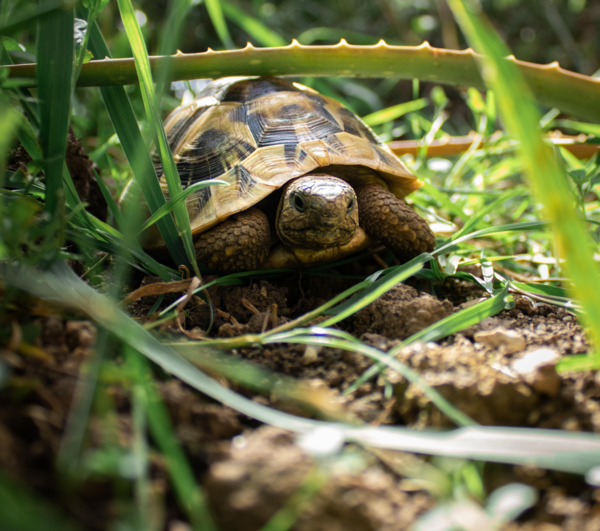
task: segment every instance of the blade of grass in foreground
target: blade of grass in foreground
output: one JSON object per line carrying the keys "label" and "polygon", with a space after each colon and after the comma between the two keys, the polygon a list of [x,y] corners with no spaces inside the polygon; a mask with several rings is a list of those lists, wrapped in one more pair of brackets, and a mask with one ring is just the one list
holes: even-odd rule
{"label": "blade of grass in foreground", "polygon": [[178,195],[165,204],[156,211],[152,215],[148,220],[147,219],[139,230],[140,233],[148,228],[161,219],[179,205],[184,202],[187,197],[191,194],[209,186],[229,185],[227,182],[215,179],[211,179],[193,184],[184,190]]}
{"label": "blade of grass in foreground", "polygon": [[460,236],[455,239],[453,236],[435,248],[432,252],[433,255],[439,254],[456,244],[476,238],[507,232],[518,232],[530,230],[536,230],[545,228],[547,224],[541,221],[534,221],[532,222],[521,222],[491,227]]}
{"label": "blade of grass in foreground", "polygon": [[40,109],[41,143],[45,161],[46,189],[45,211],[54,214],[58,206],[63,189],[62,172],[66,149],[70,110],[71,81],[73,66],[73,9],[53,11],[40,19],[38,35],[38,64],[37,68],[39,105]]}
{"label": "blade of grass in foreground", "polygon": [[[151,212],[155,212],[166,203],[148,152],[145,145],[128,96],[123,86],[100,87],[105,105],[122,147]],[[170,254],[176,264],[186,264],[186,254],[172,217],[166,216],[157,221],[157,225],[166,244]],[[90,29],[90,48],[95,57],[110,57],[110,53],[97,25],[95,23]],[[85,11],[77,12],[81,16],[85,16]]]}
{"label": "blade of grass in foreground", "polygon": [[300,330],[270,336],[263,340],[263,344],[276,343],[297,343],[311,345],[317,345],[347,350],[362,353],[377,362],[381,362],[401,374],[409,381],[420,387],[424,395],[428,397],[446,416],[459,426],[470,426],[476,424],[473,420],[442,397],[438,391],[427,385],[421,377],[412,369],[388,356],[379,350],[359,342],[353,336],[350,340],[339,337],[334,337],[324,334],[330,330],[319,328]]}
{"label": "blade of grass in foreground", "polygon": [[308,507],[311,501],[316,497],[332,476],[332,470],[321,463],[317,462],[307,473],[302,483],[298,488],[286,501],[284,505],[259,531],[288,531],[294,524],[302,513],[304,509]]}
{"label": "blade of grass in foreground", "polygon": [[[267,334],[239,336],[236,339],[236,348],[246,347],[276,343],[294,343],[322,346],[341,349],[360,353],[383,365],[396,371],[409,381],[419,387],[435,406],[457,425],[466,426],[475,424],[470,418],[450,403],[434,389],[427,385],[419,374],[403,363],[375,348],[364,344],[348,333],[336,329],[326,328],[318,326],[305,329],[297,328],[291,331],[267,335]],[[199,356],[194,352],[199,345],[202,349],[223,346],[223,340],[207,340],[199,344],[194,342],[167,344],[195,363]],[[197,364],[203,364],[202,359]]]}
{"label": "blade of grass in foreground", "polygon": [[[126,32],[133,52],[144,105],[148,119],[153,129],[155,142],[160,158],[168,188],[170,197],[177,197],[182,191],[181,183],[158,110],[147,51],[143,36],[132,5],[130,0],[118,0],[119,9]],[[179,233],[182,239],[187,258],[186,265],[194,271],[196,275],[200,276],[196,259],[189,218],[187,210],[184,204],[179,204],[173,211]]]}
{"label": "blade of grass in foreground", "polygon": [[128,346],[126,352],[126,357],[136,376],[139,397],[145,408],[151,433],[159,448],[166,458],[169,472],[177,496],[182,507],[187,513],[195,529],[210,530],[217,530],[211,517],[203,494],[193,475],[191,468],[175,434],[174,429],[165,406],[157,392],[145,359]]}
{"label": "blade of grass in foreground", "polygon": [[[184,24],[191,8],[191,0],[171,0],[168,5],[168,9],[166,21],[161,30],[159,36],[158,55],[170,55],[176,53],[184,32]],[[172,64],[170,61],[166,61],[156,72],[156,98],[160,109],[161,107],[161,101],[166,89],[170,86],[166,80],[169,78]]]}
{"label": "blade of grass in foreground", "polygon": [[600,462],[600,437],[588,433],[538,429],[471,427],[445,432],[424,430],[416,431],[400,427],[357,427],[341,423],[322,422],[287,414],[262,405],[244,397],[222,386],[165,346],[119,309],[107,298],[84,283],[64,263],[57,263],[51,273],[22,267],[5,266],[0,270],[0,274],[8,284],[39,297],[66,305],[87,315],[122,341],[142,353],[165,370],[207,395],[259,421],[300,433],[309,432],[319,427],[328,427],[340,431],[345,440],[376,447],[427,454],[514,464],[527,464],[574,473],[584,474]]}
{"label": "blade of grass in foreground", "polygon": [[[600,295],[597,288],[600,284],[600,272],[593,258],[593,245],[584,225],[573,206],[573,196],[566,176],[556,161],[549,146],[544,142],[538,125],[541,117],[532,94],[522,75],[514,64],[504,59],[509,53],[501,40],[481,13],[481,5],[471,0],[448,0],[449,5],[468,40],[476,50],[486,56],[481,58],[480,66],[485,82],[494,92],[497,97],[503,120],[507,127],[520,141],[520,151],[533,192],[543,206],[545,215],[553,229],[560,254],[566,259],[566,269],[574,285],[573,290],[575,297],[581,304],[585,312],[580,316],[597,350],[600,346]],[[589,357],[600,363],[600,350]]]}

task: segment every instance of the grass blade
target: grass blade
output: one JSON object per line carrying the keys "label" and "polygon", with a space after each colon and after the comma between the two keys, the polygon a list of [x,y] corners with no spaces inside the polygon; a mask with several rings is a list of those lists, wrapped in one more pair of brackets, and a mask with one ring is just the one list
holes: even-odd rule
{"label": "grass blade", "polygon": [[440,245],[431,253],[434,255],[439,254],[456,244],[472,239],[504,232],[535,230],[546,228],[547,224],[541,221],[535,221],[533,222],[522,222],[491,227],[474,232],[469,234],[465,234],[455,239],[451,238]]}
{"label": "grass blade", "polygon": [[416,100],[403,103],[384,109],[372,113],[361,118],[368,126],[375,126],[390,122],[410,112],[415,112],[424,108],[429,104],[428,98],[422,98]]}
{"label": "grass blade", "polygon": [[185,200],[190,194],[209,186],[217,185],[217,186],[230,184],[228,182],[215,179],[204,181],[192,185],[187,188],[153,213],[149,219],[145,221],[141,228],[139,230],[140,233],[147,229],[163,217],[174,210],[179,205],[185,201]]}
{"label": "grass blade", "polygon": [[[124,26],[133,52],[144,104],[147,116],[153,129],[155,144],[157,148],[168,187],[170,197],[177,197],[182,191],[181,183],[158,110],[147,51],[144,39],[132,5],[130,0],[118,0],[119,8]],[[185,265],[194,270],[196,275],[200,276],[196,259],[189,217],[185,205],[181,204],[174,208],[173,212],[186,254],[187,258]]]}
{"label": "grass blade", "polygon": [[48,0],[40,5],[31,4],[12,16],[10,20],[4,24],[0,25],[0,35],[8,35],[16,33],[26,28],[31,27],[31,23],[38,19],[49,17],[59,10],[67,9],[73,6],[74,2],[69,0]]}
{"label": "grass blade", "polygon": [[226,16],[240,27],[260,44],[266,47],[271,47],[284,46],[288,43],[281,36],[256,19],[248,15],[240,9],[226,1],[222,1],[221,6]]}
{"label": "grass blade", "polygon": [[36,531],[40,529],[40,522],[43,522],[43,528],[47,531],[76,531],[82,528],[72,522],[68,521],[57,512],[55,507],[37,498],[7,477],[4,472],[0,472],[0,504],[3,508],[0,512],[0,528],[7,531]]}
{"label": "grass blade", "polygon": [[427,385],[419,374],[409,367],[377,349],[366,345],[353,338],[349,340],[339,337],[334,337],[325,334],[330,330],[319,327],[305,330],[301,330],[270,336],[264,340],[264,344],[277,343],[293,343],[324,346],[352,351],[361,353],[375,361],[382,363],[384,367],[389,367],[399,373],[409,381],[419,387],[422,391],[445,415],[459,426],[467,426],[476,424],[475,422],[445,399],[437,390]]}
{"label": "grass blade", "polygon": [[[600,298],[596,289],[600,284],[600,272],[593,258],[593,243],[573,204],[573,196],[566,176],[556,162],[550,147],[544,142],[539,128],[540,116],[532,94],[523,77],[515,65],[504,59],[509,52],[480,12],[481,8],[478,3],[462,0],[449,0],[449,4],[460,26],[475,49],[488,56],[481,58],[483,77],[497,97],[503,120],[507,127],[520,141],[520,152],[532,190],[544,207],[544,213],[553,229],[560,254],[566,258],[566,269],[574,284],[573,291],[576,298],[581,304],[585,312],[581,317],[595,345],[600,345]],[[592,356],[600,362],[600,351]]]}
{"label": "grass blade", "polygon": [[416,431],[400,427],[356,427],[345,424],[317,421],[280,412],[243,397],[222,386],[158,341],[105,297],[88,286],[63,264],[57,264],[51,273],[20,267],[5,266],[0,272],[5,281],[18,288],[39,297],[64,304],[83,312],[124,342],[139,351],[166,370],[207,395],[257,420],[292,431],[303,433],[319,427],[330,427],[341,431],[346,440],[375,447],[429,454],[513,464],[531,464],[555,470],[584,474],[600,461],[600,437],[589,433],[536,429],[471,427],[445,432],[421,430]]}
{"label": "grass blade", "polygon": [[223,12],[221,4],[219,0],[205,0],[206,5],[210,19],[219,37],[225,48],[229,49],[233,49],[235,46],[231,38]]}
{"label": "grass blade", "polygon": [[347,301],[327,311],[326,314],[335,314],[321,324],[321,326],[326,327],[337,323],[360,310],[381,296],[399,283],[409,278],[422,269],[423,265],[433,258],[428,253],[424,253],[403,265],[386,271],[384,276],[373,283],[365,290],[354,295]]}
{"label": "grass blade", "polygon": [[41,141],[45,162],[46,186],[46,197],[45,210],[53,214],[56,212],[63,189],[62,174],[66,150],[70,108],[71,83],[73,66],[73,10],[69,9],[53,11],[40,19],[38,35],[38,94],[40,111]]}
{"label": "grass blade", "polygon": [[[162,192],[148,151],[145,145],[128,96],[123,87],[118,86],[100,88],[105,105],[124,152],[131,166],[134,176],[141,188],[150,210],[154,212],[167,203]],[[172,216],[166,216],[157,221],[157,225],[166,244],[172,258],[176,264],[184,264],[187,260],[185,251],[174,222]],[[90,48],[95,57],[109,57],[110,53],[97,25],[95,23],[90,29]]]}
{"label": "grass blade", "polygon": [[137,394],[143,402],[146,412],[151,433],[159,448],[166,458],[169,472],[176,494],[182,507],[187,513],[195,529],[200,530],[217,530],[211,517],[203,494],[195,478],[185,455],[175,434],[169,415],[165,406],[157,392],[147,364],[146,359],[128,347],[126,351],[128,361],[137,379],[137,386],[141,390]]}
{"label": "grass blade", "polygon": [[[167,19],[160,34],[158,50],[159,55],[170,55],[176,53],[184,28],[184,22],[191,8],[191,0],[173,0],[169,2]],[[170,77],[170,73],[172,65],[171,61],[166,61],[157,72],[156,77],[157,82],[156,87],[157,101],[160,102],[165,91],[168,87],[166,80]]]}
{"label": "grass blade", "polygon": [[452,235],[451,239],[455,241],[459,239],[464,235],[476,227],[483,219],[487,215],[502,205],[505,201],[524,194],[524,191],[519,189],[513,189],[503,194],[495,200],[476,212],[473,216],[470,216],[461,229]]}

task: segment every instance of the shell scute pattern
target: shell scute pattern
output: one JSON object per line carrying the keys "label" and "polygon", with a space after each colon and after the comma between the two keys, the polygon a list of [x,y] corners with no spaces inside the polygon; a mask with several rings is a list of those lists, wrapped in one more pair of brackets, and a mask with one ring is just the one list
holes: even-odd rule
{"label": "shell scute pattern", "polygon": [[213,108],[200,119],[192,123],[187,131],[181,137],[175,149],[175,160],[183,188],[200,181],[219,177],[237,165],[256,150],[256,145],[246,123],[245,116],[245,111],[240,111],[240,104],[222,104]]}
{"label": "shell scute pattern", "polygon": [[[334,100],[301,85],[277,78],[231,78],[210,83],[192,104],[175,110],[164,123],[183,187],[210,178],[225,180],[230,186],[209,187],[189,196],[186,201],[194,233],[202,232],[235,213],[250,207],[290,180],[326,166],[348,167],[348,181],[354,178],[352,167],[372,168],[382,176],[381,183],[401,198],[422,185],[359,118]],[[166,192],[166,185],[162,176],[161,186]]]}
{"label": "shell scute pattern", "polygon": [[261,97],[278,92],[301,92],[299,86],[283,79],[277,78],[247,78],[240,82],[235,82],[227,86],[218,96],[221,102],[233,102],[244,103],[255,100]]}
{"label": "shell scute pattern", "polygon": [[323,108],[315,104],[302,93],[279,92],[248,102],[248,126],[259,147],[281,144],[296,144],[325,137],[330,134],[341,132],[340,126],[330,113],[323,112]]}
{"label": "shell scute pattern", "polygon": [[366,124],[350,111],[346,108],[340,107],[338,113],[341,119],[345,131],[355,136],[358,136],[366,139],[378,145],[384,145],[383,143]]}

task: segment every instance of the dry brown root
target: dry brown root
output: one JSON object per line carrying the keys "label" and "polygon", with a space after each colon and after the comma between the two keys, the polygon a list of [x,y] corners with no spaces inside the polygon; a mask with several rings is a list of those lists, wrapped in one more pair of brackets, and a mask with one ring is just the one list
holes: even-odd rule
{"label": "dry brown root", "polygon": [[401,262],[406,262],[424,252],[430,252],[435,247],[435,238],[426,221],[417,214],[414,209],[388,191],[376,185],[368,185],[356,188],[359,210],[359,216],[360,224],[369,236],[387,246]]}
{"label": "dry brown root", "polygon": [[261,210],[253,208],[234,215],[222,223],[197,237],[195,242],[196,256],[199,261],[222,273],[229,273],[257,269],[268,257],[271,242],[268,218]]}

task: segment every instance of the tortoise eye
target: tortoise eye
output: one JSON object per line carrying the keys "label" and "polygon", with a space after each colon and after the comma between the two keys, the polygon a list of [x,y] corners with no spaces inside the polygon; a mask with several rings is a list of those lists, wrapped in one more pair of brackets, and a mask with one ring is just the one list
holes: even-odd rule
{"label": "tortoise eye", "polygon": [[351,198],[348,204],[347,210],[350,211],[354,206],[354,198]]}
{"label": "tortoise eye", "polygon": [[300,212],[304,212],[306,208],[305,205],[304,201],[300,195],[295,195],[294,200],[294,205],[296,209]]}

